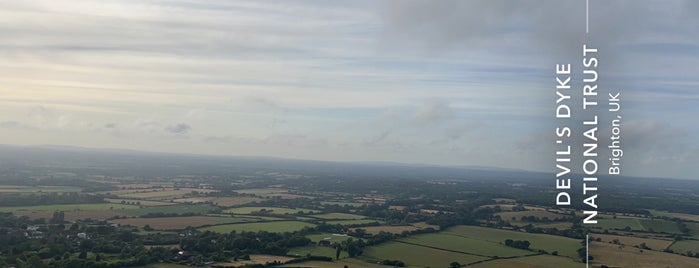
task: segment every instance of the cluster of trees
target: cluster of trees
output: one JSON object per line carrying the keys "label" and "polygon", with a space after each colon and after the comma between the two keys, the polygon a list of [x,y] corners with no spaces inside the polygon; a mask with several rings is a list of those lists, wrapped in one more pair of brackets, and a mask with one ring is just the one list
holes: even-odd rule
{"label": "cluster of trees", "polygon": [[200,233],[195,230],[188,231],[195,234],[185,238],[180,241],[180,248],[186,252],[212,258],[215,261],[225,260],[243,255],[256,253],[260,254],[285,255],[291,247],[305,246],[311,243],[311,240],[299,233],[272,233],[263,231],[257,232],[247,232],[223,234],[208,232],[209,231]]}
{"label": "cluster of trees", "polygon": [[380,262],[381,265],[385,265],[399,267],[405,267],[405,263],[403,261],[397,260],[384,260]]}
{"label": "cluster of trees", "polygon": [[[262,254],[285,255],[290,248],[308,245],[312,242],[303,232],[287,233],[249,232],[222,234],[207,232],[199,232],[192,227],[183,231],[185,238],[170,234],[141,236],[135,233],[136,229],[124,228],[115,228],[103,222],[96,221],[73,224],[66,228],[62,219],[62,212],[55,212],[49,224],[42,224],[40,228],[44,235],[39,239],[30,239],[24,235],[24,230],[34,222],[25,217],[17,217],[9,213],[0,213],[0,251],[2,255],[1,263],[22,267],[120,267],[140,265],[156,262],[176,262],[196,265],[211,261],[227,261],[234,258],[243,258],[250,254]],[[354,256],[360,254],[364,244],[362,240],[352,240],[343,244],[343,250]],[[145,248],[146,243],[171,243],[177,241],[185,254],[178,254],[179,249],[172,249],[161,247]],[[75,235],[80,232],[88,233],[89,238],[79,238]],[[110,256],[108,260],[102,256]]]}
{"label": "cluster of trees", "polygon": [[[155,261],[149,252],[141,243],[138,236],[129,229],[118,229],[99,222],[86,222],[79,224],[72,224],[67,229],[63,222],[61,212],[55,212],[49,224],[37,223],[25,217],[17,217],[9,213],[0,213],[0,250],[3,256],[1,267],[12,265],[20,267],[120,267],[144,264]],[[39,226],[43,237],[36,239],[27,238],[24,233],[28,226]],[[102,254],[119,254],[120,258],[105,263],[102,259]],[[81,232],[90,233],[90,239],[77,238],[76,234]],[[88,260],[88,255],[92,256]]]}
{"label": "cluster of trees", "polygon": [[547,217],[539,217],[532,215],[528,216],[523,216],[519,219],[522,221],[525,222],[541,222],[546,223],[550,222],[563,221],[569,221],[570,219],[571,218],[562,217],[551,219]]}
{"label": "cluster of trees", "polygon": [[349,257],[354,257],[362,254],[363,253],[363,249],[366,245],[366,243],[362,240],[354,240],[351,238],[348,239],[339,244],[335,245],[336,250],[336,254],[335,259],[339,260],[340,255],[342,251],[346,251],[347,252]]}
{"label": "cluster of trees", "polygon": [[530,245],[531,245],[529,241],[525,240],[518,240],[506,239],[504,243],[505,243],[505,245],[510,247],[522,249],[527,250],[529,250]]}

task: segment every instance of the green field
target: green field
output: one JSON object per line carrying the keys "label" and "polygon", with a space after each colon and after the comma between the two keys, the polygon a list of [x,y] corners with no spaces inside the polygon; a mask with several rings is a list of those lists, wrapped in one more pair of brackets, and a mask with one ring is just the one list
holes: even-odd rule
{"label": "green field", "polygon": [[569,258],[557,256],[545,255],[536,255],[538,256],[518,257],[520,258],[493,260],[473,265],[467,267],[482,268],[492,268],[515,267],[550,268],[584,268],[586,265],[579,262],[575,262]]}
{"label": "green field", "polygon": [[0,193],[46,193],[69,192],[79,192],[82,190],[80,187],[66,186],[31,186],[9,185],[0,185]]}
{"label": "green field", "polygon": [[676,223],[670,221],[658,219],[630,218],[602,218],[598,219],[598,223],[595,227],[606,229],[617,229],[621,230],[629,226],[632,230],[649,231],[671,233],[681,233]]}
{"label": "green field", "polygon": [[225,213],[238,214],[250,214],[258,212],[263,212],[267,213],[280,215],[291,214],[306,213],[304,214],[313,213],[317,213],[320,211],[308,209],[295,209],[279,207],[241,207],[239,208],[234,208],[224,211]]}
{"label": "green field", "polygon": [[582,240],[578,240],[559,236],[540,234],[536,234],[490,228],[471,226],[457,226],[445,230],[444,233],[480,240],[498,243],[503,243],[506,239],[521,240],[528,240],[531,244],[530,249],[540,250],[539,249],[549,252],[558,251],[559,255],[569,257],[578,260],[577,250],[581,247]]}
{"label": "green field", "polygon": [[699,241],[697,240],[684,240],[682,241],[678,241],[674,243],[671,247],[672,250],[677,253],[686,253],[689,251],[693,252],[694,254],[699,253]]}
{"label": "green field", "polygon": [[365,248],[363,253],[359,258],[373,263],[384,260],[399,260],[404,262],[409,267],[448,267],[450,263],[455,261],[464,264],[471,263],[487,259],[483,257],[425,247],[397,242],[387,242],[379,245]]}
{"label": "green field", "polygon": [[665,220],[661,220],[655,219],[654,220],[648,219],[641,219],[640,222],[646,231],[660,232],[667,233],[681,233],[678,227],[677,223]]}
{"label": "green field", "polygon": [[135,205],[130,205],[107,203],[95,203],[93,204],[76,204],[54,205],[27,206],[17,207],[0,207],[0,211],[5,212],[32,211],[84,211],[107,210],[132,210],[137,209],[140,207]]}
{"label": "green field", "polygon": [[618,218],[614,219],[610,218],[599,218],[597,224],[593,227],[597,227],[605,229],[623,229],[628,226],[633,230],[644,230],[644,228],[640,223],[639,219],[635,218]]}
{"label": "green field", "polygon": [[506,246],[498,242],[494,242],[474,239],[455,235],[447,233],[435,233],[431,234],[425,234],[413,236],[398,240],[400,241],[452,251],[461,252],[492,257],[496,256],[501,257],[505,257],[522,256],[532,254],[532,252]]}
{"label": "green field", "polygon": [[690,229],[690,233],[689,234],[696,239],[699,239],[699,223],[689,222],[687,223],[686,224],[689,229]]}
{"label": "green field", "polygon": [[115,219],[108,221],[111,223],[115,223],[142,228],[147,225],[156,230],[177,230],[184,229],[187,227],[202,227],[223,224],[244,223],[257,222],[258,220],[252,218],[240,217],[218,217],[196,216],[179,216],[177,217],[162,217],[140,218],[135,218]]}
{"label": "green field", "polygon": [[569,215],[564,215],[542,210],[530,210],[526,211],[522,211],[502,212],[494,214],[500,216],[502,220],[507,222],[515,226],[525,226],[530,224],[536,227],[541,228],[569,229],[572,225],[569,220],[564,221],[546,222],[543,221],[539,222],[522,221],[522,217],[527,217],[532,216],[537,217],[541,219],[547,218],[551,220],[565,218],[569,218]]}
{"label": "green field", "polygon": [[[545,229],[548,228],[555,228],[559,230],[562,230],[569,229],[573,226],[573,222],[554,222],[552,223],[532,223],[532,226]],[[524,226],[523,224],[519,224],[519,225],[520,226]],[[512,224],[514,225],[518,225],[518,224]]]}
{"label": "green field", "polygon": [[206,227],[199,229],[202,231],[209,231],[221,233],[229,233],[232,231],[242,232],[243,231],[255,232],[259,231],[278,232],[291,232],[300,230],[306,227],[311,227],[315,226],[314,224],[296,221],[278,221],[274,222],[247,223],[239,224],[231,224],[219,225]]}
{"label": "green field", "polygon": [[366,218],[365,216],[353,214],[343,213],[329,213],[327,214],[312,215],[315,218],[330,220],[351,220],[362,219]]}

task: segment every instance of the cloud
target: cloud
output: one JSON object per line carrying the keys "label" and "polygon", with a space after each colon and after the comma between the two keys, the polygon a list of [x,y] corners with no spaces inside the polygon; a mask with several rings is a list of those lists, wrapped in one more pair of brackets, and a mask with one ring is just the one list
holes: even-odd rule
{"label": "cloud", "polygon": [[272,128],[276,128],[286,124],[288,122],[289,114],[293,112],[292,109],[288,108],[281,104],[279,100],[270,96],[257,96],[251,97],[245,99],[240,102],[240,106],[249,110],[254,113],[262,115],[269,117],[268,124],[265,124]]}
{"label": "cloud", "polygon": [[185,134],[189,132],[192,128],[190,125],[183,123],[179,123],[174,125],[169,125],[164,128],[165,131],[176,134]]}
{"label": "cloud", "polygon": [[449,119],[453,116],[453,110],[446,101],[435,99],[431,99],[422,104],[416,109],[411,118],[413,122],[420,126],[436,123],[442,122]]}
{"label": "cloud", "polygon": [[134,124],[135,126],[141,128],[147,128],[158,127],[162,125],[163,124],[155,120],[149,120],[140,118],[136,120],[135,119]]}
{"label": "cloud", "polygon": [[263,108],[263,109],[282,110],[286,111],[286,107],[285,109],[279,102],[268,97],[252,97],[248,98],[248,103],[256,107]]}
{"label": "cloud", "polygon": [[385,130],[375,137],[374,137],[370,139],[365,139],[363,143],[364,145],[371,146],[375,145],[387,139],[391,133],[393,131],[389,130]]}
{"label": "cloud", "polygon": [[[688,134],[686,130],[672,126],[666,122],[650,121],[635,121],[622,122],[621,131],[621,143],[625,149],[630,149],[639,152],[644,152],[653,151],[657,148],[664,148],[669,146]],[[605,135],[609,135],[609,129],[604,129],[602,133]],[[604,145],[608,144],[608,139],[604,139]],[[680,148],[673,148],[678,149],[683,150]]]}
{"label": "cloud", "polygon": [[[222,1],[146,1],[28,0],[2,3],[0,17],[5,18],[0,35],[0,55],[0,70],[4,78],[0,94],[4,110],[0,125],[4,129],[30,126],[42,130],[25,137],[10,137],[17,131],[6,131],[8,143],[26,143],[56,140],[69,144],[112,141],[111,147],[130,146],[151,150],[233,154],[241,152],[326,159],[399,159],[425,163],[486,164],[524,167],[535,158],[549,162],[549,154],[539,144],[550,144],[551,62],[573,57],[578,61],[584,30],[584,1],[539,0],[427,1]],[[687,138],[699,128],[690,125],[679,131],[672,126],[682,126],[696,116],[697,101],[695,68],[699,46],[699,4],[695,1],[591,1],[591,39],[607,50],[599,63],[608,70],[603,78],[616,81],[604,86],[625,89],[625,114],[639,123],[628,121],[628,149],[641,148],[659,159],[675,154],[661,150],[659,139],[668,141],[669,147],[697,148],[697,141]],[[109,139],[118,131],[129,139]],[[522,134],[544,132],[522,140]],[[662,164],[648,165],[662,171]]]}
{"label": "cloud", "polygon": [[198,108],[192,109],[185,114],[184,119],[189,120],[202,120],[206,118],[209,114],[210,113],[206,108],[202,107]]}
{"label": "cloud", "polygon": [[0,128],[13,129],[34,129],[34,127],[32,127],[23,123],[21,123],[17,121],[2,121],[4,122],[0,122]]}
{"label": "cloud", "polygon": [[472,132],[484,126],[484,124],[482,121],[475,119],[466,119],[458,123],[450,126],[445,130],[445,135],[448,139],[455,140],[459,139]]}
{"label": "cloud", "polygon": [[[433,98],[417,102],[409,106],[388,108],[376,116],[375,120],[369,127],[372,131],[363,139],[362,144],[368,146],[385,145],[391,143],[411,143],[419,146],[427,144],[431,146],[439,145],[452,146],[452,142],[459,140],[487,126],[478,116],[470,115],[464,110],[453,108],[451,102],[443,99]],[[406,146],[399,146],[403,151]]]}
{"label": "cloud", "polygon": [[206,136],[208,137],[204,137],[203,140],[204,141],[208,143],[230,143],[235,140],[233,137],[229,136]]}
{"label": "cloud", "polygon": [[[437,53],[441,50],[453,51],[458,50],[518,48],[525,51],[531,51],[539,47],[545,50],[569,51],[570,48],[577,48],[585,39],[585,1],[559,1],[555,0],[525,1],[494,0],[484,1],[470,1],[448,0],[442,1],[392,0],[385,2],[382,15],[385,20],[384,36],[393,46],[403,47],[418,44],[422,49]],[[598,46],[603,46],[643,42],[687,42],[698,43],[699,19],[696,15],[699,10],[699,4],[690,0],[659,1],[615,0],[615,1],[590,1],[590,35]]]}

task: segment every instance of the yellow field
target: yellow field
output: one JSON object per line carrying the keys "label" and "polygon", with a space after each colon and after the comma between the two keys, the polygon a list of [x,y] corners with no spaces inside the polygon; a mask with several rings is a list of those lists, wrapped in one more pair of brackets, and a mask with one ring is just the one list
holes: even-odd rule
{"label": "yellow field", "polygon": [[688,214],[680,213],[676,213],[661,211],[652,210],[651,213],[655,216],[664,216],[672,218],[679,218],[685,220],[699,222],[699,215]]}
{"label": "yellow field", "polygon": [[196,192],[203,193],[215,192],[215,190],[206,189],[188,188],[162,188],[154,191],[150,189],[133,192],[128,193],[118,194],[120,197],[129,198],[143,199],[152,198],[177,198],[196,191]]}
{"label": "yellow field", "polygon": [[594,258],[592,264],[600,265],[604,264],[610,267],[630,267],[639,268],[676,267],[680,268],[685,267],[699,267],[699,258],[695,258],[687,257],[675,254],[660,252],[649,250],[642,250],[633,247],[627,246],[620,248],[620,246],[611,244],[592,242],[590,245],[590,253]]}
{"label": "yellow field", "polygon": [[308,198],[311,196],[307,196],[290,193],[288,189],[280,188],[256,188],[252,189],[247,189],[235,190],[235,192],[242,194],[251,194],[262,197],[277,197],[289,199],[304,198]]}

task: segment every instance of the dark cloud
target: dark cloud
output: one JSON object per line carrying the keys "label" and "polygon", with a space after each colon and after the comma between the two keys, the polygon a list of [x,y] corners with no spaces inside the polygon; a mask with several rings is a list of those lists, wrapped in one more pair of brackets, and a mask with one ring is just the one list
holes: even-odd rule
{"label": "dark cloud", "polygon": [[192,128],[190,125],[183,123],[179,123],[175,125],[170,125],[165,127],[164,130],[171,133],[178,134],[185,134],[189,132]]}
{"label": "dark cloud", "polygon": [[599,47],[614,45],[641,43],[699,43],[699,17],[695,15],[699,10],[699,5],[694,1],[681,0],[667,1],[636,1],[626,0],[604,1],[590,1],[590,34],[585,36],[585,1],[564,1],[552,0],[530,1],[493,0],[485,1],[468,1],[450,0],[440,1],[397,0],[386,2],[382,14],[384,21],[384,39],[394,47],[417,47],[433,53],[458,50],[462,51],[489,50],[540,51],[548,54],[555,53],[565,56],[569,54],[571,49],[576,49],[589,37]]}
{"label": "dark cloud", "polygon": [[[652,152],[656,150],[656,148],[662,148],[675,147],[671,144],[676,142],[680,139],[687,136],[689,134],[683,129],[674,127],[667,123],[655,121],[630,121],[628,122],[622,122],[621,131],[621,143],[623,144],[624,148],[640,152]],[[606,128],[601,131],[604,135],[609,135],[610,129]],[[602,142],[605,146],[609,144],[609,139],[603,139]],[[677,150],[682,150],[682,148],[673,148]]]}

